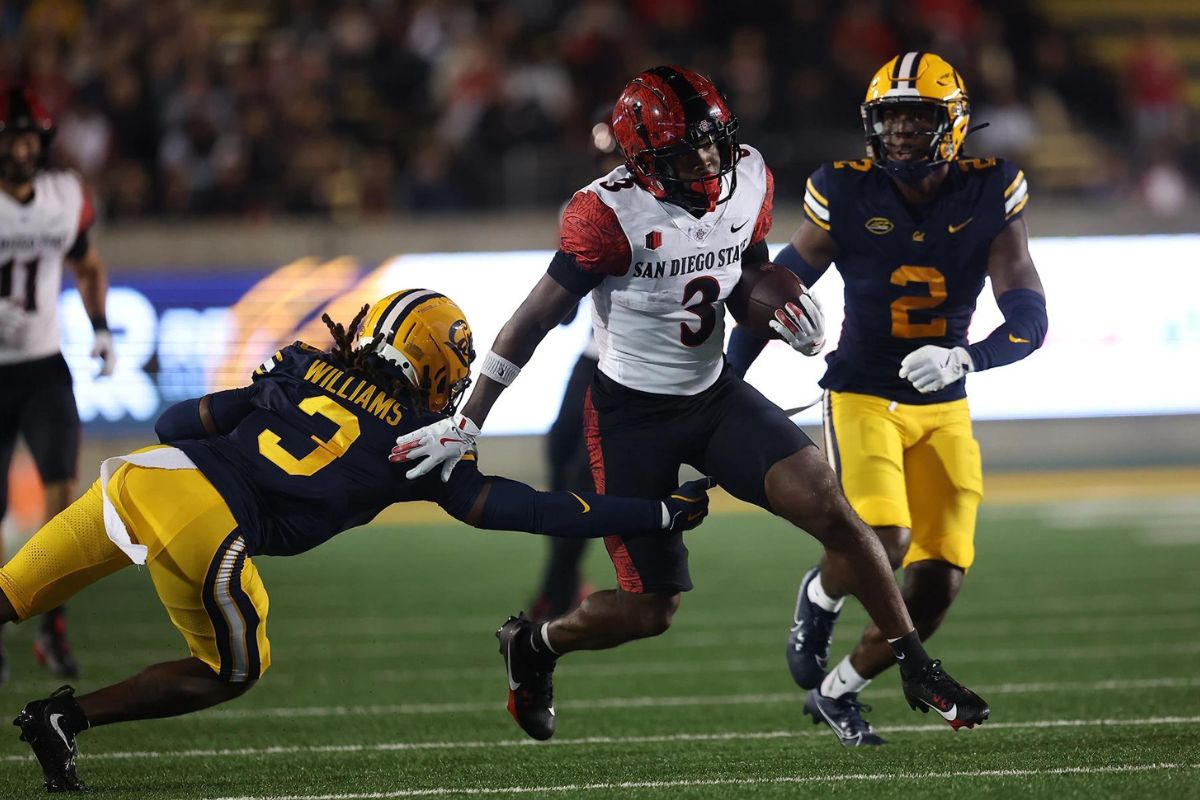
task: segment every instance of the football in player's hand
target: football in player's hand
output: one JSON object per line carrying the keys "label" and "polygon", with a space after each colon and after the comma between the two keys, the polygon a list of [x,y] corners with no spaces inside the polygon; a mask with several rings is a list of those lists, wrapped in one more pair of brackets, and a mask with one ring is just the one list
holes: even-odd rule
{"label": "football in player's hand", "polygon": [[789,302],[796,303],[806,289],[795,274],[785,267],[768,262],[742,268],[742,276],[727,300],[727,306],[735,319],[754,336],[764,339],[778,339],[778,335],[768,324],[775,319],[775,311],[782,308]]}

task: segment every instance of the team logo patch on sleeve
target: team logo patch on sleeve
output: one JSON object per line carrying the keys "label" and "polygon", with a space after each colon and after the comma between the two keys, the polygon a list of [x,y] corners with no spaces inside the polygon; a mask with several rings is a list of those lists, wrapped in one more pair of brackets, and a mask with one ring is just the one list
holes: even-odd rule
{"label": "team logo patch on sleeve", "polygon": [[889,233],[894,229],[894,225],[888,218],[877,216],[867,220],[864,225],[867,230],[872,233],[878,235],[884,235]]}

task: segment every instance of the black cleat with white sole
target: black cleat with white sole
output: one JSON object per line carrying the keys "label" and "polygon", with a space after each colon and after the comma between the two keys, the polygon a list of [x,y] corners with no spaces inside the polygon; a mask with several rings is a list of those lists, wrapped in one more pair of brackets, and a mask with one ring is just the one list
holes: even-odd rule
{"label": "black cleat with white sole", "polygon": [[535,740],[549,740],[555,733],[555,713],[553,703],[553,684],[554,658],[534,652],[530,639],[534,623],[523,613],[509,619],[495,632],[500,644],[499,650],[505,662],[509,691],[507,708],[522,729]]}
{"label": "black cleat with white sole", "polygon": [[86,716],[73,697],[74,689],[63,685],[48,698],[29,702],[12,723],[21,729],[20,739],[29,744],[44,773],[45,788],[50,792],[89,791],[88,786],[77,776],[75,761],[77,754],[76,735],[89,727]]}
{"label": "black cleat with white sole", "polygon": [[935,659],[920,668],[915,675],[909,676],[902,671],[902,684],[905,697],[911,708],[927,714],[930,708],[935,711],[956,731],[963,727],[972,728],[988,719],[990,712],[988,704],[974,692],[957,681],[942,669],[940,660]]}
{"label": "black cleat with white sole", "polygon": [[812,689],[818,686],[824,677],[828,666],[830,644],[834,626],[841,612],[828,612],[810,601],[808,594],[808,586],[819,574],[820,569],[818,565],[806,573],[799,589],[792,627],[789,634],[786,653],[789,669],[796,683],[804,689]]}
{"label": "black cleat with white sole", "polygon": [[807,695],[804,706],[804,712],[812,718],[814,724],[826,723],[844,747],[864,747],[884,745],[887,741],[875,733],[871,725],[863,718],[862,714],[871,710],[870,706],[859,702],[857,693],[848,693],[836,698],[830,698],[822,695],[819,688],[814,688]]}

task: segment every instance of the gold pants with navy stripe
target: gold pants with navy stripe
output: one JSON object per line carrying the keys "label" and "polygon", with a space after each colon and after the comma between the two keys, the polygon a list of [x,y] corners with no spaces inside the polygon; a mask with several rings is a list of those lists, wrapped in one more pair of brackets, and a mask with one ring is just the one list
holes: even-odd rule
{"label": "gold pants with navy stripe", "polygon": [[[135,543],[148,547],[147,571],[172,622],[187,642],[191,655],[207,664],[223,681],[240,682],[257,679],[270,665],[270,647],[266,632],[269,599],[259,573],[245,552],[246,545],[224,500],[197,469],[164,470],[126,464],[116,471],[105,488]],[[0,571],[0,586],[22,620],[48,611],[97,580],[133,564],[109,539],[104,529],[101,488],[97,480],[83,496],[41,528]]]}
{"label": "gold pants with navy stripe", "polygon": [[939,559],[967,570],[973,563],[977,510],[982,498],[982,470],[980,450],[974,437],[966,399],[925,405],[895,403],[876,396],[827,390],[824,400],[825,449],[853,509],[872,527],[896,526],[912,529],[911,543],[902,564]]}

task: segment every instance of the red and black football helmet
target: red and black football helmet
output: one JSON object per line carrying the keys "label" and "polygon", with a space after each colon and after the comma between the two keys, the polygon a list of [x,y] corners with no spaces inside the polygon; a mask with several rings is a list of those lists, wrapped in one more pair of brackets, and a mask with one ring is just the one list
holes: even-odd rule
{"label": "red and black football helmet", "polygon": [[10,157],[6,148],[0,159],[0,178],[13,183],[25,183],[32,180],[37,170],[44,165],[48,156],[50,144],[55,132],[54,121],[36,94],[26,86],[7,84],[0,86],[0,134],[38,133],[41,139],[41,157],[34,163],[20,163]]}
{"label": "red and black football helmet", "polygon": [[[736,187],[736,168],[740,155],[736,137],[738,121],[724,97],[707,77],[678,66],[661,66],[644,71],[626,85],[615,106],[612,121],[614,134],[624,156],[626,165],[635,180],[655,197],[693,211],[709,212],[728,200]],[[681,178],[676,167],[677,158],[711,143],[717,146],[721,164],[718,173],[699,180]],[[732,174],[727,190],[723,178]]]}

